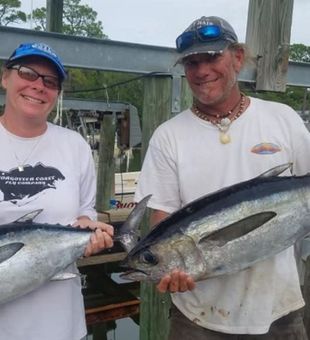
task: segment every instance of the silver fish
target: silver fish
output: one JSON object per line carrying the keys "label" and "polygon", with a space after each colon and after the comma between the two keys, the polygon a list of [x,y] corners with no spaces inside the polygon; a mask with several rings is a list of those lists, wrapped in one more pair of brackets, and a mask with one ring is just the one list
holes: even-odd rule
{"label": "silver fish", "polygon": [[86,246],[89,241],[92,231],[88,229],[73,228],[72,226],[33,223],[32,219],[39,214],[42,210],[37,210],[24,216],[12,223],[0,226],[0,304],[7,302],[26,294],[36,289],[50,280],[57,280],[75,277],[76,275],[71,273],[68,275],[62,271],[76,260],[83,255]]}
{"label": "silver fish", "polygon": [[[233,273],[247,268],[260,261],[273,256],[291,246],[297,241],[305,237],[310,231],[310,175],[297,177],[293,176],[277,176],[288,168],[290,164],[276,167],[256,178],[236,184],[196,200],[180,209],[158,224],[148,235],[132,246],[123,264],[130,270],[121,277],[131,280],[144,280],[157,282],[166,274],[177,268],[189,274],[197,281],[221,275]],[[139,203],[136,208],[139,209]]]}

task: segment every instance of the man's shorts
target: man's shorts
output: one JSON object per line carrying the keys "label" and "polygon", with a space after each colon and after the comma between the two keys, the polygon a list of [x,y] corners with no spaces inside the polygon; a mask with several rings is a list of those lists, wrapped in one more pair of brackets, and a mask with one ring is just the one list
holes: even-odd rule
{"label": "man's shorts", "polygon": [[212,331],[197,325],[187,318],[173,305],[172,305],[170,313],[170,331],[169,340],[247,340],[308,340],[308,339],[304,325],[301,310],[293,312],[273,322],[268,333],[257,335],[247,335],[229,334]]}

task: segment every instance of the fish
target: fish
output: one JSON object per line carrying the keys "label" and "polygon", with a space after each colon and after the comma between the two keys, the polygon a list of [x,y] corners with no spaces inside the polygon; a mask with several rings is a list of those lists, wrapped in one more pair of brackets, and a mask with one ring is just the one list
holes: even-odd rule
{"label": "fish", "polygon": [[23,216],[11,223],[0,225],[0,304],[6,303],[29,293],[37,289],[51,280],[57,280],[70,279],[78,276],[76,273],[65,272],[65,268],[82,256],[91,236],[92,230],[87,228],[83,229],[79,228],[75,228],[69,225],[34,223],[33,219],[42,212],[42,209],[38,209]]}
{"label": "fish", "polygon": [[[232,274],[246,269],[258,262],[272,257],[296,243],[310,233],[310,174],[299,176],[278,176],[290,168],[292,164],[284,164],[273,168],[257,177],[235,184],[197,199],[173,213],[159,223],[144,237],[137,241],[137,237],[131,237],[131,242],[127,240],[125,248],[128,253],[122,264],[125,271],[120,277],[133,281],[148,281],[157,282],[165,275],[176,269],[182,270],[191,276],[195,282],[218,276]],[[121,243],[130,228],[133,236],[137,227],[135,218],[135,224],[128,220],[125,230],[120,229],[118,237]],[[141,216],[150,197],[146,196],[131,213]]]}

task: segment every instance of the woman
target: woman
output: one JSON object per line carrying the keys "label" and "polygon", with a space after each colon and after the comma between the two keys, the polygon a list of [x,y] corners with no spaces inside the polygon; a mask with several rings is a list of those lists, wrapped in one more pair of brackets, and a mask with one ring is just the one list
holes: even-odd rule
{"label": "woman", "polygon": [[[2,77],[2,86],[6,92],[6,99],[4,112],[0,119],[0,142],[1,146],[0,177],[0,224],[11,222],[28,213],[38,209],[44,209],[35,220],[36,222],[68,224],[83,227],[89,227],[95,230],[83,255],[88,256],[112,245],[113,227],[95,220],[96,214],[94,209],[95,193],[95,170],[90,148],[81,136],[77,133],[47,122],[48,117],[56,102],[66,76],[66,72],[60,59],[50,47],[42,43],[27,43],[19,46],[4,65]],[[0,307],[0,334],[2,339],[61,340],[79,340],[86,335],[83,300],[81,292],[80,278],[49,282],[37,290]],[[77,271],[76,266],[72,265],[68,270]]]}

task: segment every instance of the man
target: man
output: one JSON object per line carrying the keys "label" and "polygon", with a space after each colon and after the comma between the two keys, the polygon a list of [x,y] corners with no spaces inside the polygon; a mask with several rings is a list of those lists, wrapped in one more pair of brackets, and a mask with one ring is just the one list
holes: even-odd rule
{"label": "man", "polygon": [[[152,225],[188,203],[199,197],[236,183],[250,179],[280,164],[293,163],[293,174],[300,175],[309,172],[310,135],[299,116],[289,107],[282,104],[251,98],[240,92],[237,77],[247,58],[245,45],[239,43],[234,30],[224,19],[216,17],[202,17],[191,24],[176,40],[179,62],[183,64],[186,77],[193,94],[193,106],[161,125],[152,135],[139,179],[136,195],[137,202],[148,194],[153,194],[149,204],[152,209],[151,221]],[[172,295],[171,325],[170,340],[183,339],[218,339],[260,339],[264,340],[307,339],[299,310],[304,306],[294,254],[294,247],[290,248],[272,258],[262,261],[247,269],[238,273],[196,282],[185,273],[176,270],[162,278],[157,287],[160,292],[171,291]]]}

